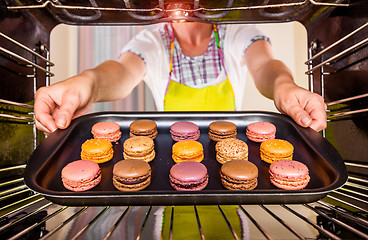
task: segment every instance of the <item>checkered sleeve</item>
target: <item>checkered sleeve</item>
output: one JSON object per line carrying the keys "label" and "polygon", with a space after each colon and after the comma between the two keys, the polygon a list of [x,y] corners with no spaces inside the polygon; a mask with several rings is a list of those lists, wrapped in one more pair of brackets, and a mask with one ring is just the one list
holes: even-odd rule
{"label": "checkered sleeve", "polygon": [[266,36],[260,35],[258,36],[256,36],[251,39],[248,43],[248,44],[245,45],[242,51],[243,55],[249,47],[250,45],[259,40],[265,40],[269,42],[270,43],[271,43],[270,38]]}
{"label": "checkered sleeve", "polygon": [[259,40],[266,40],[270,42],[270,40],[256,25],[252,24],[229,24],[226,28],[225,47],[228,47],[231,54],[240,60],[243,58],[245,52],[249,47],[253,43]]}

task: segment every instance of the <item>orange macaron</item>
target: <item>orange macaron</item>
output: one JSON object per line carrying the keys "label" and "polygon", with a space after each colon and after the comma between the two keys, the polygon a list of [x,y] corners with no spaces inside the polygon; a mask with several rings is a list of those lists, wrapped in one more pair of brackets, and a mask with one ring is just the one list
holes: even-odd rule
{"label": "orange macaron", "polygon": [[82,144],[81,151],[81,159],[84,160],[91,160],[99,164],[104,163],[112,159],[114,151],[113,152],[112,144],[111,142],[105,139],[89,139]]}
{"label": "orange macaron", "polygon": [[265,141],[261,143],[260,148],[260,155],[262,160],[266,162],[271,164],[271,163],[282,160],[292,160],[294,148],[292,144],[289,142],[285,140],[279,139],[271,139]]}
{"label": "orange macaron", "polygon": [[175,143],[172,148],[172,156],[173,160],[177,163],[187,161],[191,161],[200,162],[202,161],[204,157],[203,146],[200,142],[193,140],[183,140],[185,141],[180,141]]}

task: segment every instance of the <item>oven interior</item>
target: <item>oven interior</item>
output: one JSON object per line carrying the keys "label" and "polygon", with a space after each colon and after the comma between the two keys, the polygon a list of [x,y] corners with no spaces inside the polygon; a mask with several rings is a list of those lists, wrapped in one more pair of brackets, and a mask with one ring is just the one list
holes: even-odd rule
{"label": "oven interior", "polygon": [[[24,184],[23,175],[27,162],[33,151],[44,138],[43,134],[35,129],[33,114],[33,95],[39,87],[49,85],[53,75],[49,52],[51,30],[60,23],[75,25],[142,25],[170,21],[174,18],[212,23],[264,23],[298,21],[307,28],[308,42],[308,58],[304,61],[308,67],[309,89],[323,96],[328,106],[328,127],[322,133],[341,154],[349,174],[347,183],[342,187],[329,193],[326,198],[309,204],[255,205],[239,205],[238,209],[247,224],[242,237],[255,239],[367,239],[368,225],[368,129],[367,125],[368,95],[368,2],[364,0],[316,0],[198,1],[156,1],[114,0],[110,1],[80,0],[71,1],[55,0],[22,1],[0,0],[0,7],[0,150],[0,221],[0,235],[4,239],[36,239],[49,237],[56,239],[105,239],[109,238],[132,239],[151,239],[158,232],[156,219],[163,212],[160,206],[80,207],[62,206],[53,203],[31,190]],[[198,233],[198,239],[210,239],[202,221],[205,217],[198,207],[193,205],[191,231]],[[167,235],[163,239],[179,237],[175,222],[175,211],[178,206],[167,206],[169,214]],[[229,239],[239,239],[222,206],[213,206],[217,210],[216,218],[229,228]],[[173,16],[170,4],[175,4],[175,10],[180,10],[179,15]]]}

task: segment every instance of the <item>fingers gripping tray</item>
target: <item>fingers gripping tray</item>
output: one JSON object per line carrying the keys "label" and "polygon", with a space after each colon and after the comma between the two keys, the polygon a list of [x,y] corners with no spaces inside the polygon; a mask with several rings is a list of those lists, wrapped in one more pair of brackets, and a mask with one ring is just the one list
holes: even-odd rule
{"label": "fingers gripping tray", "polygon": [[[89,205],[93,206],[108,205],[163,205],[259,204],[305,203],[316,201],[324,197],[330,192],[342,186],[347,181],[347,172],[341,157],[335,148],[324,138],[314,130],[300,127],[290,118],[280,114],[264,112],[130,112],[104,112],[86,115],[75,119],[66,130],[58,130],[48,136],[37,148],[28,161],[25,172],[25,181],[28,187],[44,196],[48,200],[61,205],[80,206]],[[114,164],[123,159],[123,143],[129,136],[129,124],[138,119],[151,119],[157,123],[158,134],[154,141],[154,147],[156,155],[153,161],[149,162],[152,170],[151,184],[142,191],[124,192],[118,191],[114,186],[112,180],[112,172]],[[276,188],[270,181],[269,164],[260,159],[260,143],[250,141],[246,135],[246,128],[251,122],[264,121],[273,123],[277,127],[276,138],[287,140],[294,146],[294,152],[293,159],[304,163],[309,169],[311,181],[303,190],[284,190]],[[122,136],[119,142],[113,144],[114,156],[110,161],[100,164],[102,179],[99,185],[92,189],[82,192],[72,192],[63,187],[61,176],[61,171],[64,166],[73,161],[80,159],[81,145],[87,140],[92,138],[91,129],[94,124],[103,121],[112,121],[120,124]],[[216,161],[215,143],[208,138],[208,127],[211,122],[220,120],[231,121],[237,125],[237,138],[246,142],[248,146],[248,160],[255,164],[259,170],[258,185],[254,190],[235,191],[227,190],[222,186],[219,172],[222,165]],[[175,163],[172,159],[172,146],[175,142],[171,139],[170,126],[177,121],[190,121],[198,125],[200,129],[200,137],[198,141],[202,143],[204,150],[204,159],[202,163],[208,168],[209,182],[206,188],[200,191],[177,191],[172,188],[169,181],[169,170]]]}

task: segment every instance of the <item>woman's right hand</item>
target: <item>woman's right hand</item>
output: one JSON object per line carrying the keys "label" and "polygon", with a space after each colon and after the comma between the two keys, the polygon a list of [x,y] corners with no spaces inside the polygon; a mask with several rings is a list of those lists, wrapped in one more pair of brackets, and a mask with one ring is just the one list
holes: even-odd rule
{"label": "woman's right hand", "polygon": [[35,117],[36,128],[48,134],[53,132],[58,129],[64,129],[68,127],[72,119],[84,114],[88,112],[94,101],[93,98],[93,76],[90,72],[86,71],[78,75],[47,87],[42,87],[38,89],[35,95],[34,111]]}
{"label": "woman's right hand", "polygon": [[72,119],[87,113],[94,102],[114,101],[122,99],[129,95],[142,79],[145,73],[145,65],[143,60],[137,55],[131,52],[128,52],[121,55],[119,61],[108,60],[91,69],[85,70],[80,74],[66,80],[47,87],[43,87],[38,90],[35,95],[35,102],[34,107],[36,127],[40,130],[48,134],[58,129],[64,129],[68,127]]}

